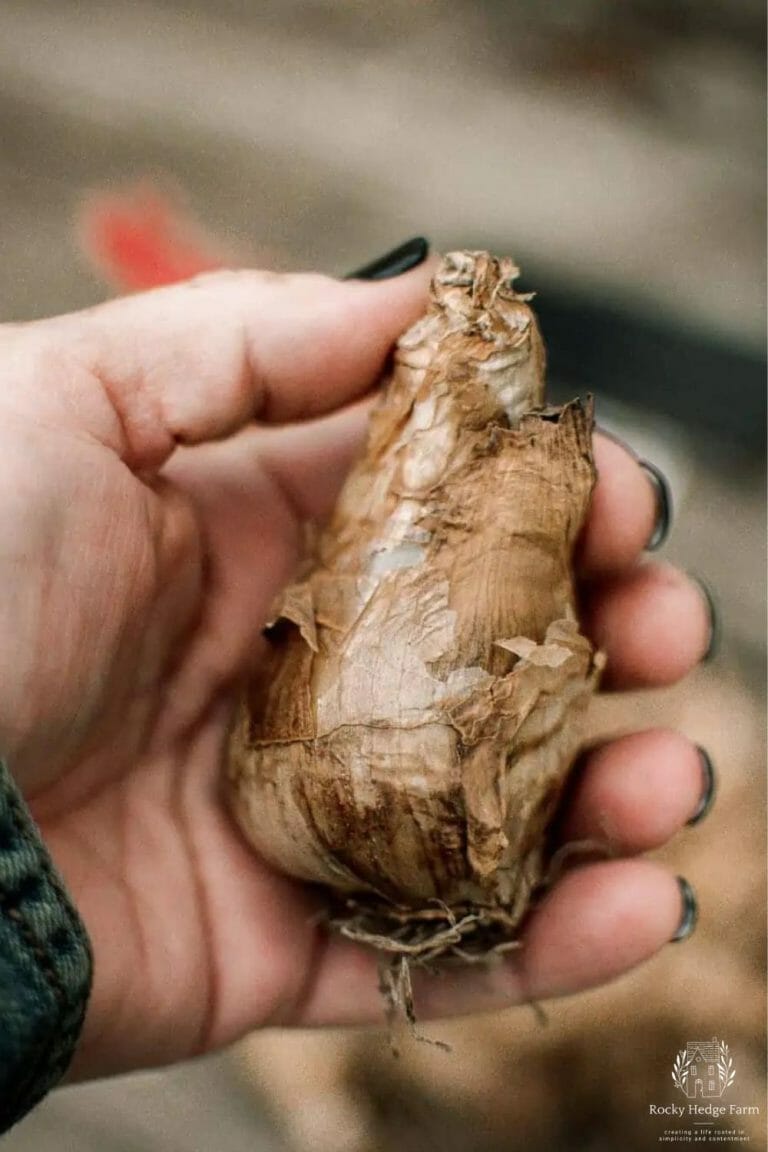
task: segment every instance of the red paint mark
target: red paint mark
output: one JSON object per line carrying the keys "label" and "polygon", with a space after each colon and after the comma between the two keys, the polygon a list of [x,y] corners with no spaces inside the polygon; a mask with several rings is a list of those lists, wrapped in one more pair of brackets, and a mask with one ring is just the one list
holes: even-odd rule
{"label": "red paint mark", "polygon": [[79,230],[82,248],[96,271],[117,288],[130,291],[147,289],[184,280],[204,272],[234,266],[238,263],[226,257],[223,248],[201,228],[184,204],[181,195],[158,190],[146,182],[119,192],[92,194],[82,207]]}

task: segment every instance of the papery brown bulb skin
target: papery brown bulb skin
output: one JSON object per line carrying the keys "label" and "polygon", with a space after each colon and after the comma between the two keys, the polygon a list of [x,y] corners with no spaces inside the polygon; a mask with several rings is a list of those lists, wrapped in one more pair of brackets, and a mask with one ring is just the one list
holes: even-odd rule
{"label": "papery brown bulb skin", "polygon": [[435,276],[428,313],[398,343],[394,367],[371,421],[366,453],[350,474],[304,578],[284,591],[269,629],[269,653],[245,694],[231,742],[227,780],[233,811],[246,836],[264,858],[286,873],[382,904],[418,911],[438,901],[459,916],[474,908],[502,911],[508,929],[520,921],[545,870],[543,838],[581,741],[581,722],[602,662],[578,628],[572,566],[573,545],[586,515],[595,475],[591,451],[591,404],[544,409],[544,350],[529,300],[513,291],[514,265],[481,252],[447,255]]}

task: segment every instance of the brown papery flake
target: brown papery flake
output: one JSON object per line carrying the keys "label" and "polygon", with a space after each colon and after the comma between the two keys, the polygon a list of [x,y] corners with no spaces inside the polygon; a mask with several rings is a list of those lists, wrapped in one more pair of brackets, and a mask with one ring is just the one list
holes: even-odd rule
{"label": "brown papery flake", "polygon": [[307,578],[285,589],[269,627],[269,653],[245,695],[231,742],[227,779],[233,811],[245,835],[265,860],[287,873],[328,887],[330,924],[345,934],[408,961],[472,960],[511,945],[547,870],[546,832],[580,743],[583,717],[603,660],[578,629],[572,568],[573,545],[586,515],[595,476],[591,450],[592,403],[544,407],[544,349],[528,297],[514,292],[515,265],[478,251],[446,255],[433,280],[429,310],[398,342],[393,368],[371,420],[366,453],[349,476],[330,523],[319,538]]}

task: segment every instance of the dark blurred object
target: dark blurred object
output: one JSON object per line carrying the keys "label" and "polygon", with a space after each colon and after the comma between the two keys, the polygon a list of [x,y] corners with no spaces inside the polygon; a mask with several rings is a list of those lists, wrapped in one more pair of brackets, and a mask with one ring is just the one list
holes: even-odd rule
{"label": "dark blurred object", "polygon": [[677,420],[688,429],[698,430],[756,457],[764,456],[766,429],[766,364],[764,356],[708,337],[702,330],[694,331],[626,311],[550,286],[542,286],[535,303],[548,349],[549,374],[554,397],[560,401],[575,392],[590,392],[612,396],[637,408],[649,409]]}

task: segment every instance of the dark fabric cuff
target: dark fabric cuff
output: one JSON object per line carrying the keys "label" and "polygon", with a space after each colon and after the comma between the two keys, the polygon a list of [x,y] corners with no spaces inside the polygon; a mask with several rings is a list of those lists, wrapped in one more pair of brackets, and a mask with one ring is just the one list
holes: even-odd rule
{"label": "dark fabric cuff", "polygon": [[85,928],[68,895],[22,797],[4,762],[0,759],[0,1132],[5,1131],[25,1114],[62,1078],[70,1062],[81,1031],[92,980],[92,952]]}

